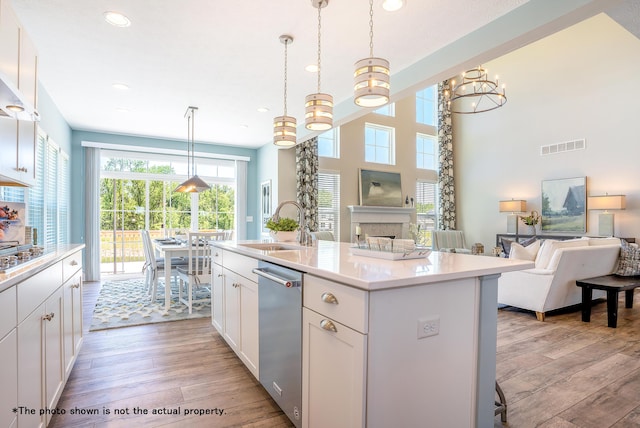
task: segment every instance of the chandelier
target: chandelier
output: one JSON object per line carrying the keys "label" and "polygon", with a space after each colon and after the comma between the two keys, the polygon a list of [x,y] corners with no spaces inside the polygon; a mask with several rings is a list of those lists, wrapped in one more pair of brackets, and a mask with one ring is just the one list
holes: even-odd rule
{"label": "chandelier", "polygon": [[379,107],[389,102],[390,80],[389,62],[385,59],[373,57],[373,0],[369,0],[369,14],[370,18],[369,23],[370,29],[369,33],[370,43],[370,57],[360,60],[355,63],[354,81],[354,103],[363,107]]}
{"label": "chandelier", "polygon": [[290,147],[296,145],[296,130],[297,122],[295,117],[287,116],[287,45],[293,42],[293,37],[288,35],[280,35],[279,40],[285,45],[284,66],[284,112],[282,116],[275,117],[273,126],[274,130],[273,142],[276,146],[285,147]]}
{"label": "chandelier", "polygon": [[195,148],[194,129],[195,113],[198,107],[189,106],[186,111],[185,115],[188,124],[187,151],[187,165],[188,169],[187,173],[188,179],[174,189],[174,192],[192,193],[207,190],[211,187],[196,175],[195,158]]}
{"label": "chandelier", "polygon": [[333,125],[333,96],[321,92],[321,9],[328,5],[328,0],[312,0],[312,5],[318,9],[318,30],[317,85],[317,93],[313,94],[307,95],[305,99],[305,127],[310,130],[315,131],[325,131],[331,129]]}
{"label": "chandelier", "polygon": [[504,105],[507,100],[504,87],[503,85],[502,92],[499,92],[497,76],[495,81],[489,80],[487,76],[487,70],[478,65],[478,67],[467,71],[462,74],[462,81],[456,85],[455,79],[451,81],[451,91],[449,103],[449,108],[452,113],[471,114],[489,111],[496,109]]}

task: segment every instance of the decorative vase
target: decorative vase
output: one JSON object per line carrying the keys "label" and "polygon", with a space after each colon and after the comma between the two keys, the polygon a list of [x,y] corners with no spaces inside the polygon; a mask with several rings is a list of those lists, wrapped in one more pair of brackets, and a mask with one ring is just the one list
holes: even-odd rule
{"label": "decorative vase", "polygon": [[536,226],[534,225],[527,225],[526,234],[529,235],[536,235]]}
{"label": "decorative vase", "polygon": [[278,242],[292,242],[297,240],[298,232],[299,231],[276,231],[270,230],[269,234],[272,238],[273,239]]}

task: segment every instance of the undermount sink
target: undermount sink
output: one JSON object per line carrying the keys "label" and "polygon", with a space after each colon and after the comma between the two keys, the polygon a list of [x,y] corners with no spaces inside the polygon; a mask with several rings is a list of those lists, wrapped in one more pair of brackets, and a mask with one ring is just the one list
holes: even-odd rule
{"label": "undermount sink", "polygon": [[294,250],[301,250],[304,248],[299,246],[291,244],[275,243],[247,243],[243,244],[238,244],[238,246],[256,249],[263,251],[273,251]]}

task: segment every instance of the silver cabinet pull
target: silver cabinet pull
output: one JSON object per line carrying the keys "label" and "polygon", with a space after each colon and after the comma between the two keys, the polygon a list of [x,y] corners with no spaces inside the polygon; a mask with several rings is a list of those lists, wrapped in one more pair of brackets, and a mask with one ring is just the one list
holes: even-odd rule
{"label": "silver cabinet pull", "polygon": [[323,319],[320,323],[321,328],[322,328],[329,331],[336,332],[337,332],[337,329],[335,325],[332,321],[325,319]]}
{"label": "silver cabinet pull", "polygon": [[322,302],[333,304],[338,304],[338,300],[332,293],[326,292],[321,295]]}
{"label": "silver cabinet pull", "polygon": [[25,167],[20,167],[15,169],[19,172],[22,172],[27,173],[28,171],[29,170]]}
{"label": "silver cabinet pull", "polygon": [[54,318],[55,314],[52,312],[48,314],[47,314],[42,317],[42,320],[50,321]]}
{"label": "silver cabinet pull", "polygon": [[72,283],[71,288],[76,288],[74,289],[80,288],[80,283],[75,283],[77,284],[73,284]]}
{"label": "silver cabinet pull", "polygon": [[223,275],[224,274],[220,273],[216,276],[221,277],[223,277]]}
{"label": "silver cabinet pull", "polygon": [[219,257],[219,253],[215,252],[217,253],[214,253],[214,257]]}
{"label": "silver cabinet pull", "polygon": [[70,263],[71,266],[77,266],[78,264],[79,263],[75,260],[72,260]]}

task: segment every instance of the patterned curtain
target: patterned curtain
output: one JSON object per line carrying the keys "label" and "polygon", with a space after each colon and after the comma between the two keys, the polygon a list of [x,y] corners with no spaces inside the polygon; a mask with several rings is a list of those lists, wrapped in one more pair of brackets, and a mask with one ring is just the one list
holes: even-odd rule
{"label": "patterned curtain", "polygon": [[446,90],[449,88],[449,81],[446,80],[438,84],[438,135],[439,165],[439,175],[438,179],[439,189],[439,208],[437,229],[444,230],[456,228],[456,215],[453,155],[453,140],[451,114],[449,104],[450,92]]}
{"label": "patterned curtain", "polygon": [[307,225],[310,231],[317,231],[318,221],[318,160],[317,137],[314,137],[306,141],[296,145],[296,187],[297,201],[303,208]]}

